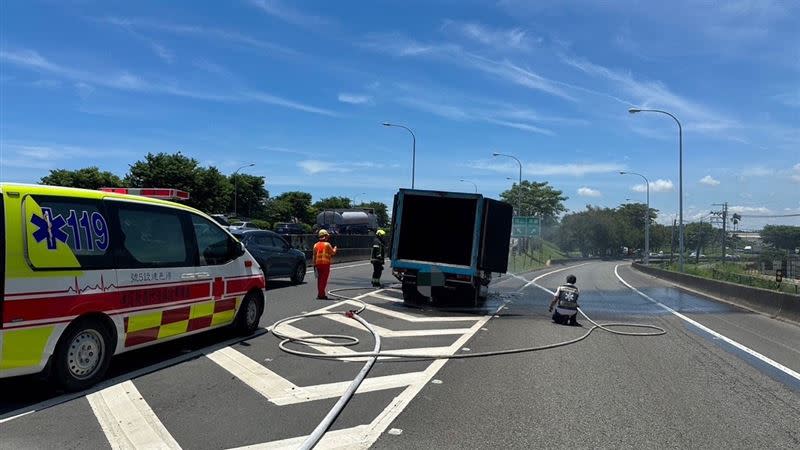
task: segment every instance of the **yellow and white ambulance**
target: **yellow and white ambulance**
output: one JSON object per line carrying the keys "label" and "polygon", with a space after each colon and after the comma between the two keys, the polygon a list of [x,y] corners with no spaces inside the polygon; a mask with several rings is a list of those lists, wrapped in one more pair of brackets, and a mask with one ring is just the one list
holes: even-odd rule
{"label": "yellow and white ambulance", "polygon": [[3,236],[0,242],[0,378],[45,372],[66,390],[84,389],[102,379],[109,365],[112,355],[232,324],[245,333],[252,333],[258,326],[264,307],[265,279],[257,263],[239,242],[206,214],[178,203],[124,193],[117,188],[108,192],[47,186],[0,183],[0,230]]}

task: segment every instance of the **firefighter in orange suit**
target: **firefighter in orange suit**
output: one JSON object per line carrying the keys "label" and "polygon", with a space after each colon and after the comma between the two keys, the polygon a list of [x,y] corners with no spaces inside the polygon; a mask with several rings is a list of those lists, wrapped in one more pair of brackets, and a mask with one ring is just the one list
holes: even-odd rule
{"label": "firefighter in orange suit", "polygon": [[317,279],[317,284],[318,292],[317,299],[324,300],[328,300],[326,289],[333,257],[337,251],[337,247],[331,245],[328,241],[330,236],[327,230],[322,229],[318,232],[319,240],[313,247],[312,262]]}

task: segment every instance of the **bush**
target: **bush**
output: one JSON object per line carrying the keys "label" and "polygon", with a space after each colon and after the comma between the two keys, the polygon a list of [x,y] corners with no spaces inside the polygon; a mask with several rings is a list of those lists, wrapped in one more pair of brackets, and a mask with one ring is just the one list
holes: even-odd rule
{"label": "bush", "polygon": [[249,222],[256,227],[260,229],[267,230],[271,229],[271,224],[268,222],[264,220],[259,220],[255,219]]}

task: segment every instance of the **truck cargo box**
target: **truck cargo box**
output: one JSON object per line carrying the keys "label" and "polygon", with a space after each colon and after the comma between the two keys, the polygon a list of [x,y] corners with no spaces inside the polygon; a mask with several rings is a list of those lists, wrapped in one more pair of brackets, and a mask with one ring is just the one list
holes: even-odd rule
{"label": "truck cargo box", "polygon": [[512,207],[506,203],[486,198],[479,194],[475,194],[401,189],[396,197],[393,221],[394,238],[392,260],[469,268],[473,272],[480,270],[490,272],[503,273],[507,271],[509,242],[511,229]]}

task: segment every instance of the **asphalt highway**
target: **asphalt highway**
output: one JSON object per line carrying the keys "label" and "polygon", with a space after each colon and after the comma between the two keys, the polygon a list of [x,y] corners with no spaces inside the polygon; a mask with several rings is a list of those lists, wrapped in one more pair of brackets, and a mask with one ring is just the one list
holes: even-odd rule
{"label": "asphalt highway", "polygon": [[[466,353],[539,345],[575,338],[588,328],[554,325],[546,310],[552,292],[568,273],[577,275],[583,310],[597,322],[647,322],[668,330],[663,337],[626,337],[595,331],[588,339],[569,347],[533,353],[448,361],[381,359],[318,448],[368,448],[621,447],[798,448],[800,437],[800,327],[686,293],[669,284],[632,270],[627,263],[594,261],[501,278],[493,282],[488,305],[477,310],[462,307],[408,308],[394,289],[353,291],[370,306],[361,316],[380,329],[385,350],[407,350],[416,353]],[[121,355],[113,361],[109,380],[91,391],[70,395],[59,393],[34,377],[0,380],[0,449],[35,448],[296,448],[321,420],[364,363],[303,358],[283,353],[267,329],[245,341],[224,330]],[[344,311],[355,307],[345,302],[315,300],[313,274],[297,287],[280,280],[270,281],[262,327],[268,327],[281,318],[321,309]],[[371,336],[351,319],[314,318],[290,323],[284,333],[349,334],[362,340],[355,348],[316,347],[317,353],[341,353],[372,350]],[[330,288],[368,286],[372,268],[367,263],[348,263],[333,270]],[[386,270],[383,281],[393,282]]]}

